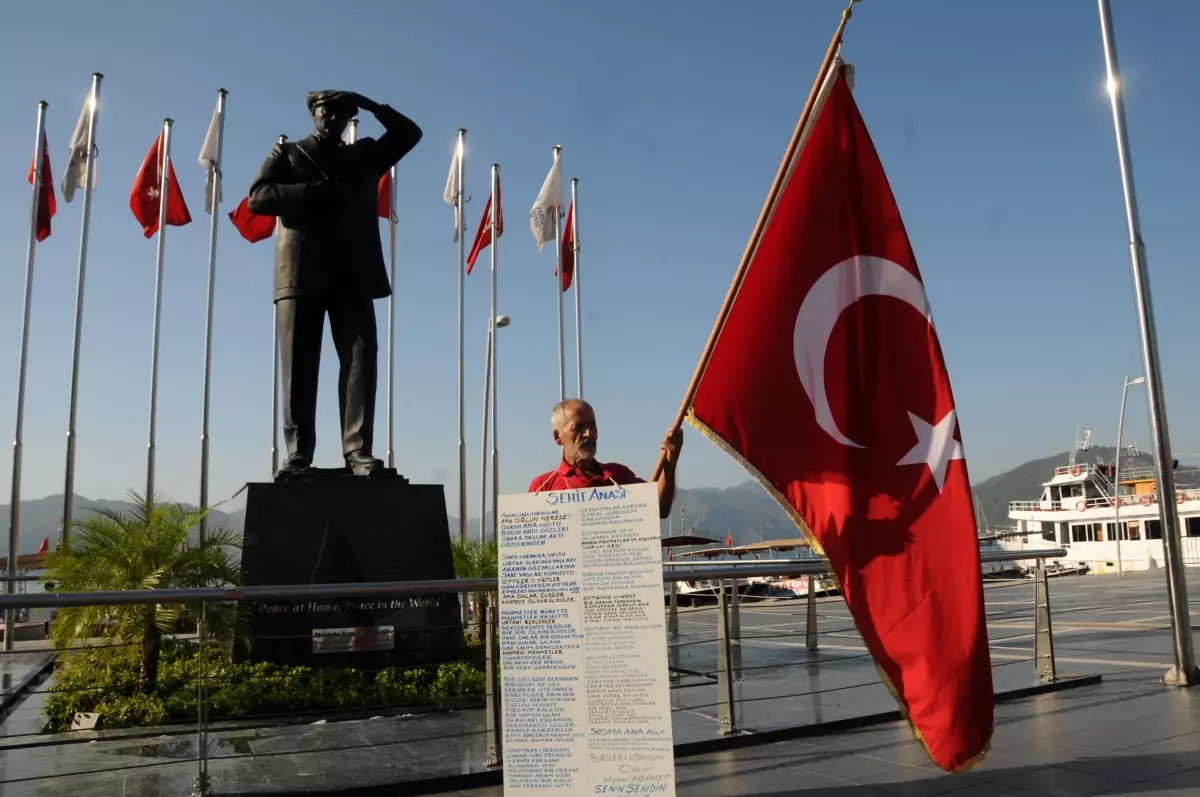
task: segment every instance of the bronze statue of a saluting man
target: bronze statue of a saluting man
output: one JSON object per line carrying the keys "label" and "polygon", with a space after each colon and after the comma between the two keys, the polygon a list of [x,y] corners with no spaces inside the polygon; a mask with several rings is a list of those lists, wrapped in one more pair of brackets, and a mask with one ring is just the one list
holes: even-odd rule
{"label": "bronze statue of a saluting man", "polygon": [[[277,307],[277,332],[281,353],[284,432],[288,455],[278,475],[290,475],[311,468],[315,445],[315,424],[319,361],[326,313],[328,317],[340,365],[338,387],[343,453],[347,467],[357,475],[368,476],[382,470],[383,463],[372,455],[374,408],[377,380],[377,333],[373,300],[390,296],[391,290],[378,229],[376,189],[380,177],[417,145],[423,133],[415,123],[392,108],[348,91],[320,91],[307,94],[307,104],[314,120],[314,133],[303,140],[275,145],[249,190],[249,209],[255,213],[277,217],[274,301]],[[345,128],[359,110],[373,113],[386,130],[378,140],[366,137],[348,145],[341,140]]]}

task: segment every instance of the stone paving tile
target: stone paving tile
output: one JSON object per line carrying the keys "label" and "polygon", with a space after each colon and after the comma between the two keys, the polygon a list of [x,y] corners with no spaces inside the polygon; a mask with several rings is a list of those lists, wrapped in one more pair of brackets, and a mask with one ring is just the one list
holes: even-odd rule
{"label": "stone paving tile", "polygon": [[1200,794],[1200,768],[1193,768],[1182,772],[1148,781],[1131,786],[1123,786],[1101,794],[1125,797],[1194,797]]}
{"label": "stone paving tile", "polygon": [[1036,793],[1056,797],[1087,797],[1128,784],[1129,780],[1086,773],[1055,766],[1050,766],[998,779],[998,783],[1028,789]]}

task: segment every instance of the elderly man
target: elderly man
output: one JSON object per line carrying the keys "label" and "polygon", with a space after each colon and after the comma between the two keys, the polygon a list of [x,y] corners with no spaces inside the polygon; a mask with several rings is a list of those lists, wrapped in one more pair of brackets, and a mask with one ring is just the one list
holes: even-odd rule
{"label": "elderly man", "polygon": [[[562,449],[562,459],[558,467],[533,479],[528,492],[537,492],[583,488],[615,483],[619,485],[645,483],[626,466],[616,463],[601,463],[596,460],[598,433],[595,412],[588,403],[580,399],[571,399],[555,404],[551,416],[554,440]],[[662,446],[665,456],[665,465],[657,481],[661,518],[667,518],[670,512],[675,488],[675,472],[682,443],[682,429],[675,429],[666,436]]]}

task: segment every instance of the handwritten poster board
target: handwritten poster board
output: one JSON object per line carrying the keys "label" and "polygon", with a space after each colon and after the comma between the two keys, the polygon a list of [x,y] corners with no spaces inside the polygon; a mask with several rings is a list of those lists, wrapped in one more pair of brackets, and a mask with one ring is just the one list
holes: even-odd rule
{"label": "handwritten poster board", "polygon": [[612,794],[675,795],[674,768],[657,490],[653,483],[501,496],[499,502],[499,574],[504,764],[505,797]]}

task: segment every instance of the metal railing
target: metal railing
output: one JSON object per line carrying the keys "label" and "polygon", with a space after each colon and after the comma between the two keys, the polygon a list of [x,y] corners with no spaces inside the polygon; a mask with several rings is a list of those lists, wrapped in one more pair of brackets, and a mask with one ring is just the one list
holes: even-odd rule
{"label": "metal railing", "polygon": [[[1128,494],[1116,498],[1105,496],[1086,498],[1071,498],[1061,501],[1013,501],[1009,503],[1009,511],[1084,511],[1100,508],[1112,509],[1118,502],[1121,507],[1153,506],[1158,504],[1158,497],[1156,493],[1134,495]],[[1176,503],[1181,505],[1193,501],[1200,501],[1200,489],[1177,490]]]}
{"label": "metal railing", "polygon": [[[821,649],[816,578],[809,578],[807,597],[771,601],[787,610],[803,601],[803,630],[792,632],[805,657],[798,661],[787,655],[783,663],[749,664],[745,659],[757,644],[788,644],[781,633],[757,634],[752,625],[744,634],[741,605],[756,599],[725,588],[747,577],[828,576],[825,566],[819,559],[778,562],[664,567],[663,580],[667,588],[668,665],[672,675],[672,694],[679,696],[675,711],[705,718],[708,708],[716,708],[717,738],[753,735],[738,715],[749,707],[771,705],[771,701],[871,686],[878,680],[777,696],[742,693],[749,683],[787,687],[797,681],[788,670],[799,665],[838,667],[845,661],[869,658],[869,654],[814,658]],[[488,594],[482,624],[485,679],[483,730],[468,732],[484,735],[486,755],[480,769],[499,767],[504,762],[496,578],[430,581],[81,592],[55,592],[0,595],[0,609],[179,604],[200,604],[210,609],[217,604],[262,601],[304,601],[341,598],[427,596],[452,593]],[[1050,606],[1045,560],[1066,555],[1065,548],[980,554],[984,563],[1035,560],[1034,649],[1032,658],[1019,658],[1034,665],[1033,682],[1037,685],[1054,684],[1058,678],[1055,666]],[[211,795],[208,772],[209,746],[208,692],[210,676],[206,670],[196,677],[197,717],[191,733],[195,734],[197,770],[192,795]],[[714,618],[711,607],[685,611],[687,629],[682,635],[676,585],[679,581],[715,581],[715,637],[708,636]],[[695,654],[715,642],[715,662],[691,667],[680,666],[682,656]],[[822,630],[829,639],[841,640],[854,631],[853,624]],[[762,676],[776,668],[784,671],[782,678],[764,680]],[[707,687],[716,690],[716,701],[704,702]],[[823,605],[835,608],[843,604],[838,600]],[[995,666],[1020,663],[1011,660]]]}

